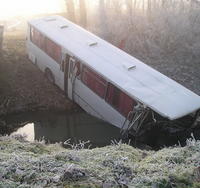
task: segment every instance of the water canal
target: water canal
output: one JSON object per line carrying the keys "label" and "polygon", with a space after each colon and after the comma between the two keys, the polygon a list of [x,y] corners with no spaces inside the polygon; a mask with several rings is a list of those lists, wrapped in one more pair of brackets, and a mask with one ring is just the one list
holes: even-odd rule
{"label": "water canal", "polygon": [[76,144],[80,142],[80,141],[85,142],[90,141],[91,147],[100,147],[111,144],[111,140],[120,140],[120,133],[119,129],[103,121],[91,116],[84,112],[73,113],[69,113],[37,112],[33,112],[31,113],[26,113],[18,114],[10,116],[6,116],[4,119],[8,128],[7,130],[3,130],[2,134],[6,133],[12,135],[20,134],[22,135],[26,135],[26,139],[29,141],[40,140],[44,139],[47,143],[64,142],[70,139],[71,144]]}
{"label": "water canal", "polygon": [[136,142],[134,137],[130,137],[122,140],[122,135],[120,133],[120,129],[108,123],[94,117],[82,111],[80,112],[73,113],[59,112],[30,112],[11,115],[6,116],[0,118],[0,135],[25,135],[27,141],[41,140],[45,140],[46,143],[54,143],[59,142],[64,143],[66,140],[71,145],[75,144],[84,143],[86,148],[102,147],[108,145],[110,145],[113,141],[118,142],[121,140],[134,146],[136,146],[142,149],[144,148],[153,149],[157,150],[166,146],[180,145],[183,146],[185,145],[187,139],[192,137],[196,139],[200,139],[200,126],[195,129],[182,128],[181,130],[176,129],[172,129],[169,127],[161,127],[155,126],[150,129],[143,134]]}

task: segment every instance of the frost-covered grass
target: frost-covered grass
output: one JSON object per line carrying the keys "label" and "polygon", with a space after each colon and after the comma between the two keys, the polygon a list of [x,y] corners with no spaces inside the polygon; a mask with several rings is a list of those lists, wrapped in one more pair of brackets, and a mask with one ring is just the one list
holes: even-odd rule
{"label": "frost-covered grass", "polygon": [[79,187],[118,187],[122,186],[137,187],[174,187],[187,188],[191,187],[196,188],[200,187],[200,141],[189,140],[186,147],[181,147],[165,148],[159,151],[147,151],[136,149],[130,146],[121,143],[101,148],[90,149],[83,149],[75,150],[62,148],[59,144],[47,145],[41,142],[36,142],[32,143],[24,141],[21,137],[14,138],[8,137],[0,137],[0,187],[56,187]]}

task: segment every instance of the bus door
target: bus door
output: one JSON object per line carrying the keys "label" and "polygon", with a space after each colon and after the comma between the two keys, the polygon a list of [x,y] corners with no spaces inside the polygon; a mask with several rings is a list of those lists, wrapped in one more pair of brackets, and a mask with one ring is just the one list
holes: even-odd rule
{"label": "bus door", "polygon": [[77,68],[77,63],[78,63],[74,58],[69,55],[66,54],[64,59],[63,63],[62,67],[63,65],[64,81],[64,90],[66,95],[69,99],[73,100],[73,89],[75,82],[76,77],[78,69]]}
{"label": "bus door", "polygon": [[69,62],[70,56],[66,54],[63,67],[64,71],[64,91],[67,97],[68,97],[68,80],[69,66]]}
{"label": "bus door", "polygon": [[68,89],[68,99],[69,97],[72,101],[73,99],[73,90],[75,78],[74,72],[76,60],[72,57],[69,58],[68,74],[68,84],[67,82],[68,86],[67,85]]}

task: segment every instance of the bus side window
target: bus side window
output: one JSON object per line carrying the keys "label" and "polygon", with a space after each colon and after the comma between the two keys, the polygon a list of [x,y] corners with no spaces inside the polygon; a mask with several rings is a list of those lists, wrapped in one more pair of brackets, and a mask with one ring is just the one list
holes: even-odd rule
{"label": "bus side window", "polygon": [[31,41],[52,58],[58,63],[60,64],[61,60],[61,47],[54,42],[43,35],[43,34],[33,27],[31,27],[30,30],[31,30],[30,33],[30,37]]}
{"label": "bus side window", "polygon": [[33,27],[31,27],[30,30],[30,37],[31,41],[41,49],[44,51],[45,51],[45,36]]}
{"label": "bus side window", "polygon": [[46,43],[46,37],[40,33],[40,47],[44,52],[46,47],[45,41]]}
{"label": "bus side window", "polygon": [[40,34],[35,28],[31,27],[31,41],[40,48]]}
{"label": "bus side window", "polygon": [[127,117],[128,113],[133,110],[133,106],[136,105],[136,102],[129,96],[118,88],[113,85],[114,84],[109,83],[107,91],[106,99],[105,100],[118,111],[124,116]]}
{"label": "bus side window", "polygon": [[87,67],[85,66],[83,66],[82,71],[82,82],[95,93],[102,98],[106,97],[105,96],[107,84],[107,81],[102,77]]}
{"label": "bus side window", "polygon": [[109,83],[107,91],[106,99],[104,99],[116,109],[120,108],[119,107],[120,97],[120,93],[121,93],[120,89],[119,89],[113,85]]}
{"label": "bus side window", "polygon": [[120,101],[120,111],[126,118],[128,114],[128,113],[133,110],[133,107],[137,104],[136,101],[134,101],[131,97],[126,94],[127,93],[122,92],[121,94]]}
{"label": "bus side window", "polygon": [[58,63],[60,63],[61,59],[61,47],[51,40],[47,38],[46,39],[46,53],[51,57]]}

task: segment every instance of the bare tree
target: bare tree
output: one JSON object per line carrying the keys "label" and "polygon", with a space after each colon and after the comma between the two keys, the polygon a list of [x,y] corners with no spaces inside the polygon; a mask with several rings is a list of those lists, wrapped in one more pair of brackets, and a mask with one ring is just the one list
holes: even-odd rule
{"label": "bare tree", "polygon": [[106,38],[107,32],[107,25],[106,16],[107,18],[105,7],[106,9],[105,5],[105,1],[104,0],[100,0],[99,3],[99,22],[101,30],[101,36],[104,38]]}
{"label": "bare tree", "polygon": [[200,1],[198,0],[190,0],[192,4],[193,3],[196,4],[198,6],[200,6]]}
{"label": "bare tree", "polygon": [[85,0],[79,0],[80,15],[80,24],[84,27],[86,28],[87,26],[87,17],[86,4]]}
{"label": "bare tree", "polygon": [[134,6],[133,4],[134,13],[134,15],[137,7],[137,0],[134,0]]}
{"label": "bare tree", "polygon": [[147,12],[148,16],[150,16],[152,9],[152,4],[151,0],[148,0],[147,5]]}
{"label": "bare tree", "polygon": [[67,18],[71,20],[71,21],[76,23],[75,13],[74,0],[65,0],[66,4],[67,12]]}
{"label": "bare tree", "polygon": [[128,13],[132,18],[133,12],[133,4],[132,0],[126,0],[127,11],[127,15]]}
{"label": "bare tree", "polygon": [[3,42],[3,38],[4,26],[0,25],[0,53],[1,53]]}
{"label": "bare tree", "polygon": [[162,0],[161,3],[162,8],[165,8],[166,4],[166,0]]}
{"label": "bare tree", "polygon": [[143,15],[145,12],[145,4],[144,0],[142,2],[142,3]]}

